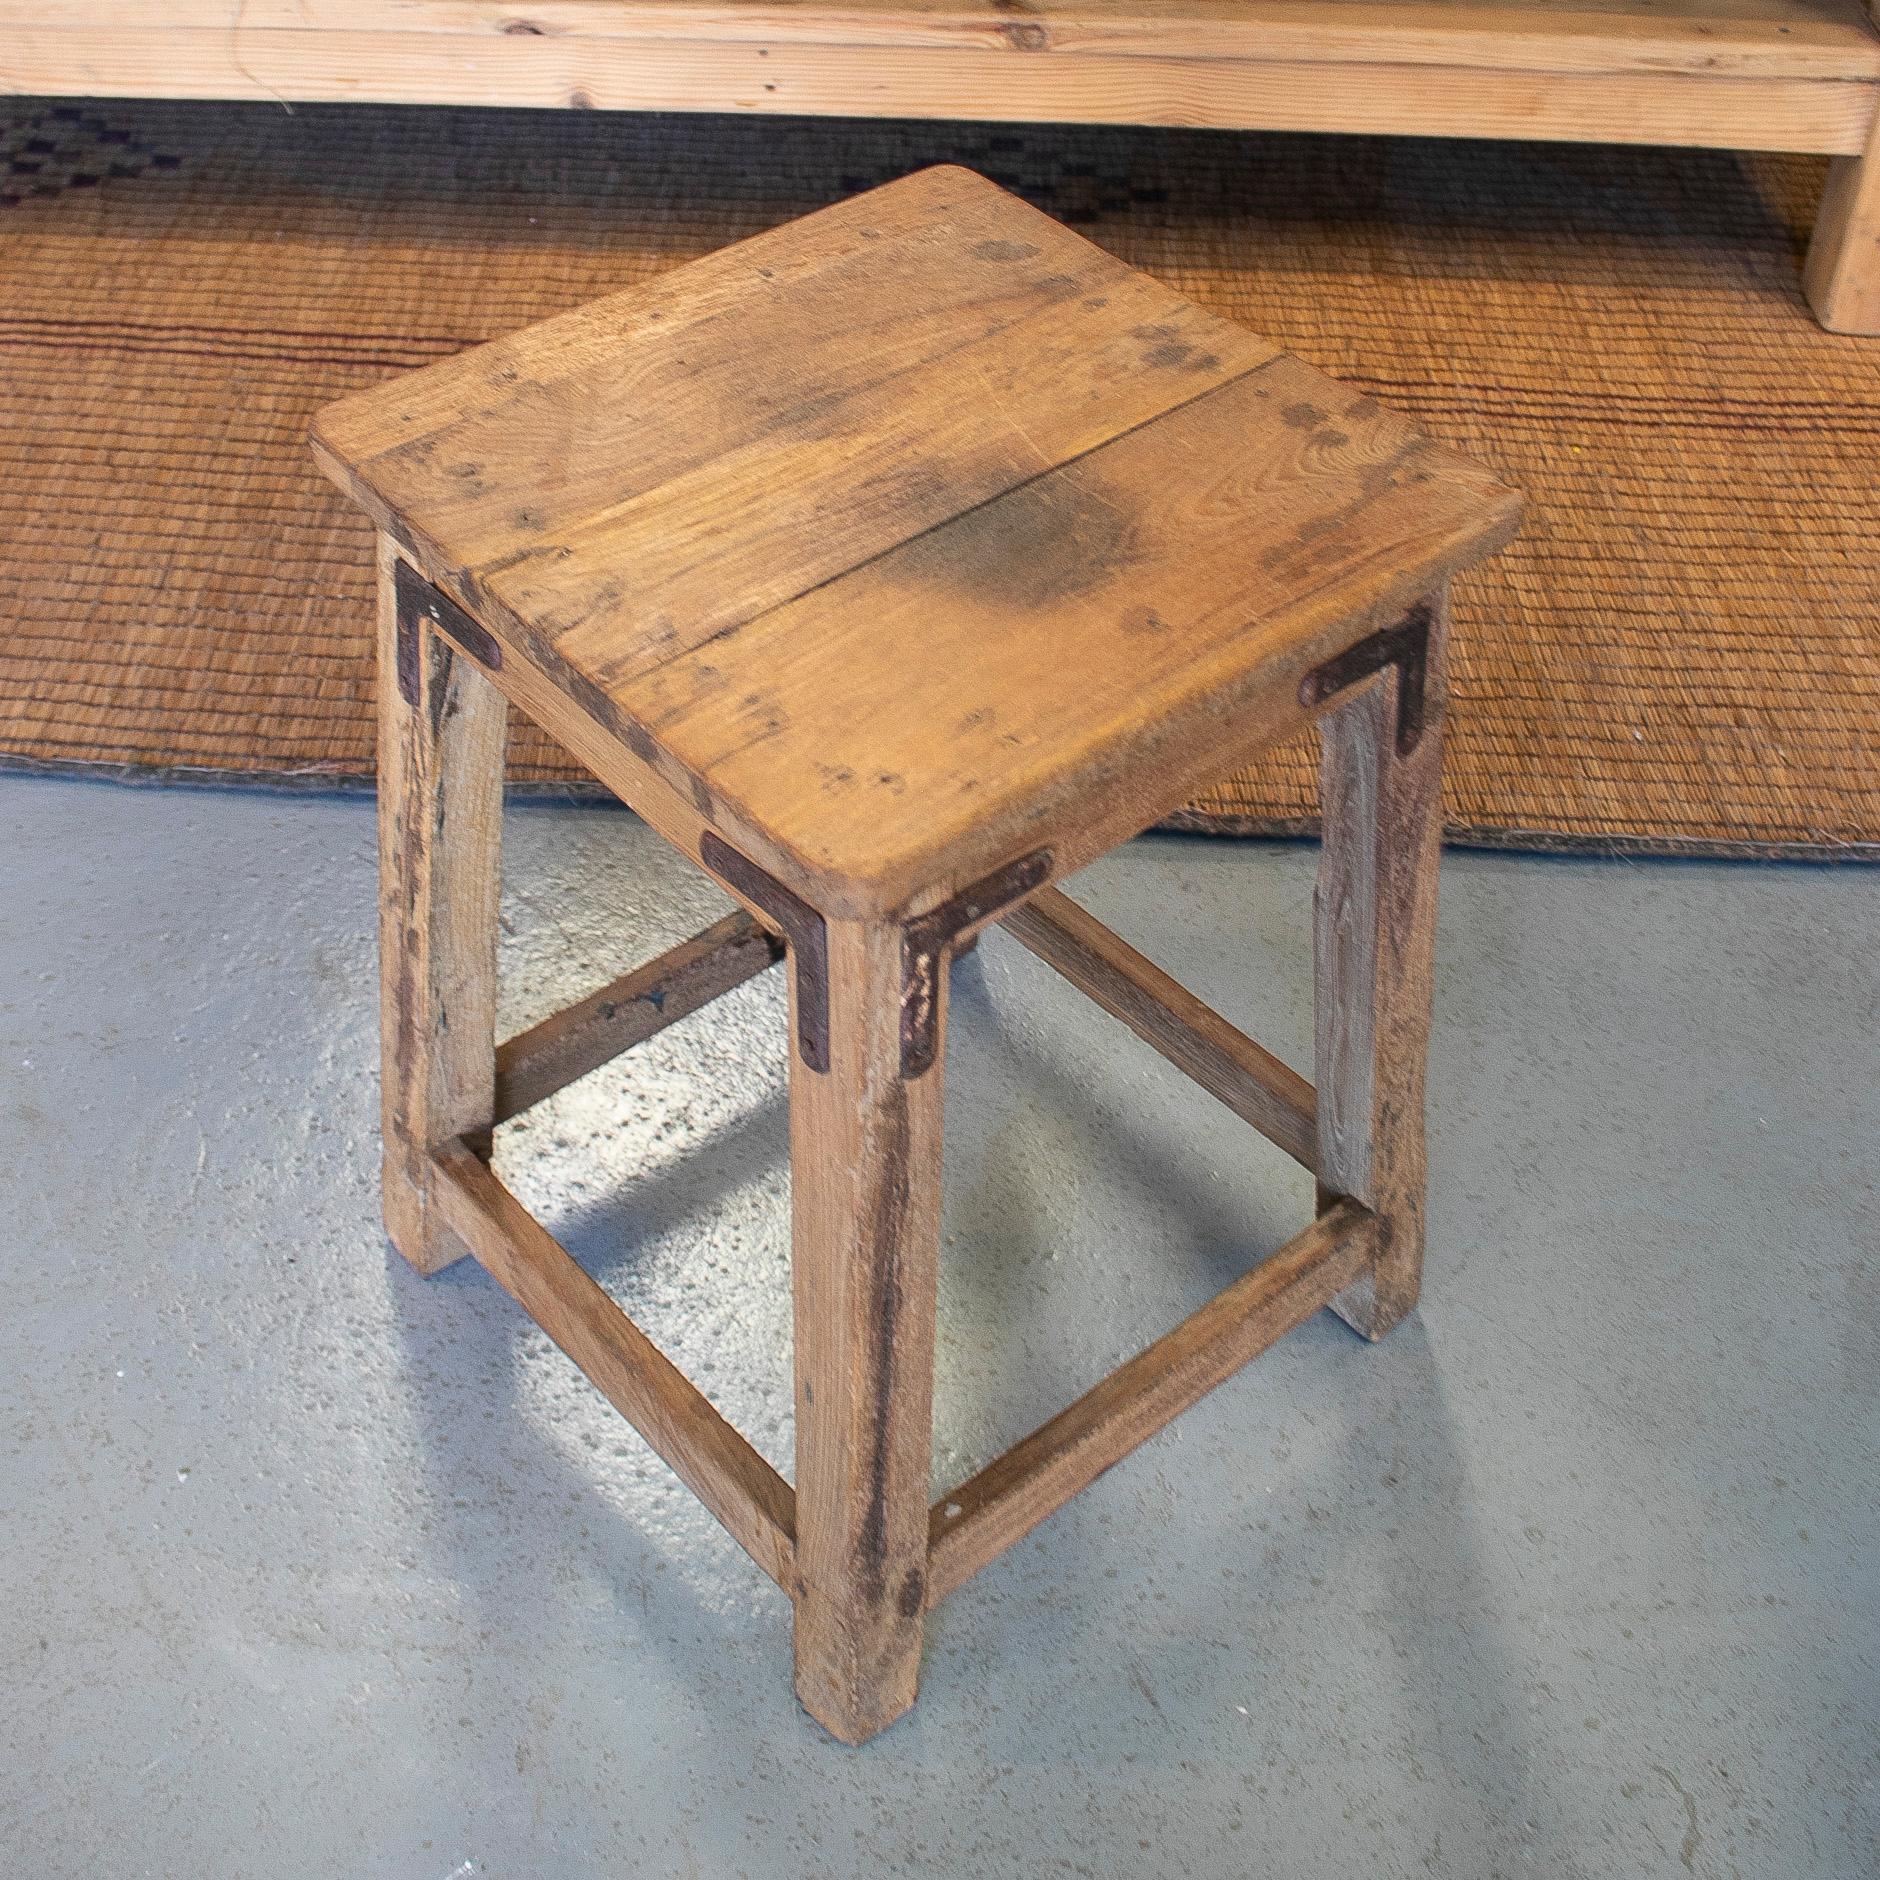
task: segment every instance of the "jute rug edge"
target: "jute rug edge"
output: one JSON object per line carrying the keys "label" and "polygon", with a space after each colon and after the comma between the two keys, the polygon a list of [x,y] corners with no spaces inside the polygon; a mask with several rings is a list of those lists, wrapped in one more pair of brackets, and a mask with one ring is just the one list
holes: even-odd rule
{"label": "jute rug edge", "polygon": [[[1763,843],[1721,839],[1639,834],[1575,835],[1550,830],[1471,826],[1445,826],[1444,845],[1456,849],[1598,859],[1701,859],[1759,862],[1880,863],[1880,841]],[[370,774],[313,767],[291,771],[48,760],[0,750],[0,775],[60,777],[105,782],[123,786],[269,791],[284,794],[373,794],[377,786]],[[1241,839],[1316,840],[1320,831],[1316,817],[1254,817],[1182,809],[1156,826],[1160,832]],[[626,808],[599,782],[511,780],[506,787],[507,799],[519,803],[565,803]]]}

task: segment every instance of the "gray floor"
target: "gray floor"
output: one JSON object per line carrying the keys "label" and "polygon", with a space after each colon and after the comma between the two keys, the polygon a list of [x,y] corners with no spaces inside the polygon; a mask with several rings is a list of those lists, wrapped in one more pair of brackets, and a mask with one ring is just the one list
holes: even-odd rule
{"label": "gray floor", "polygon": [[[917,1712],[862,1752],[828,1742],[792,1702],[786,1605],[590,1389],[474,1267],[423,1283],[386,1252],[376,1221],[372,820],[368,801],[157,790],[0,778],[0,1184],[0,1507],[0,1870],[9,1875],[1231,1875],[1860,1876],[1875,1873],[1877,1662],[1875,1144],[1880,1138],[1880,871],[1454,858],[1447,862],[1432,1100],[1432,1258],[1421,1312],[1374,1350],[1325,1318],[1266,1356],[962,1591],[934,1619]],[[936,1483],[969,1471],[1284,1237],[1310,1206],[1300,1175],[999,935],[958,980]],[[502,1133],[497,1158],[511,1182],[781,1466],[790,1449],[780,988],[773,974]],[[1311,850],[1164,839],[1139,843],[1080,878],[1078,895],[1287,1056],[1306,1061]],[[522,1023],[710,918],[715,896],[623,814],[527,807],[509,817],[512,1019]]]}

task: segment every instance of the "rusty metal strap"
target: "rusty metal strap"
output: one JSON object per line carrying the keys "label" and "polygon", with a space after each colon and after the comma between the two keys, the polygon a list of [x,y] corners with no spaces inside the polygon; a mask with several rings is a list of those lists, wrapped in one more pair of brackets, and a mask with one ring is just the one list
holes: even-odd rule
{"label": "rusty metal strap", "polygon": [[1429,634],[1435,618],[1431,602],[1419,602],[1398,624],[1375,632],[1306,674],[1299,685],[1301,704],[1312,709],[1393,665],[1398,669],[1396,747],[1400,757],[1408,757],[1419,744],[1424,727]]}
{"label": "rusty metal strap", "polygon": [[501,645],[482,625],[430,583],[413,567],[400,558],[394,572],[397,628],[396,662],[398,690],[409,705],[417,706],[421,687],[422,635],[425,624],[440,632],[460,650],[489,670],[500,670],[502,663]]}
{"label": "rusty metal strap", "polygon": [[829,1000],[826,926],[823,915],[759,866],[707,829],[700,838],[700,857],[705,866],[774,920],[783,933],[795,978],[798,1051],[806,1068],[821,1073],[829,1069]]}
{"label": "rusty metal strap", "polygon": [[917,1077],[933,1065],[938,1049],[938,1008],[940,977],[949,949],[965,933],[984,924],[1041,886],[1050,877],[1051,851],[1041,849],[981,878],[932,911],[907,923],[903,935],[903,975],[901,1017],[901,1067],[904,1076]]}

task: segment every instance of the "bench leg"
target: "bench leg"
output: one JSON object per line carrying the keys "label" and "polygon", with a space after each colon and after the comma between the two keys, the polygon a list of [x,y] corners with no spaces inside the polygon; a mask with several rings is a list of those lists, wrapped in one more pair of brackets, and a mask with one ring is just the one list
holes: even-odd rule
{"label": "bench leg", "polygon": [[1379,1339],[1415,1305],[1423,1256],[1425,1180],[1424,1089],[1430,1015],[1440,839],[1446,595],[1433,596],[1423,668],[1423,709],[1407,724],[1398,713],[1406,668],[1392,665],[1320,716],[1323,841],[1315,901],[1317,1139],[1321,1196],[1347,1195],[1374,1211],[1381,1224],[1374,1270],[1334,1299],[1334,1310],[1365,1337]]}
{"label": "bench leg", "polygon": [[1880,130],[1879,126],[1863,155],[1833,158],[1803,270],[1803,289],[1823,328],[1850,335],[1880,335]]}
{"label": "bench leg", "polygon": [[[859,1744],[906,1712],[915,1696],[925,1611],[943,1103],[943,1063],[909,1076],[902,1070],[902,932],[895,924],[827,924],[828,1069],[811,1070],[797,1047],[791,1058],[791,1135],[796,1393],[795,1687],[805,1708],[837,1738]],[[792,972],[793,1002],[803,989]]]}
{"label": "bench leg", "polygon": [[433,1274],[468,1252],[430,1206],[430,1150],[453,1136],[486,1141],[495,1107],[496,959],[506,703],[473,664],[417,619],[401,627],[393,580],[395,549],[380,540],[379,761],[380,918],[383,1211],[391,1241],[420,1273]]}

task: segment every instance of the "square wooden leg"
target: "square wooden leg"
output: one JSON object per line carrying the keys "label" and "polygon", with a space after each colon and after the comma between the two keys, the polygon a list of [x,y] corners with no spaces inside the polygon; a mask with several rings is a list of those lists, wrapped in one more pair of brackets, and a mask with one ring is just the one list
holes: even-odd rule
{"label": "square wooden leg", "polygon": [[[796,1391],[795,1683],[802,1703],[835,1737],[858,1744],[900,1717],[915,1700],[925,1608],[943,1106],[942,1053],[916,1073],[903,1069],[904,936],[898,925],[830,922],[827,935],[827,1069],[811,1068],[799,1043],[790,1060]],[[793,1006],[809,991],[799,969],[792,981]],[[945,1003],[945,973],[939,974],[936,998]]]}
{"label": "square wooden leg", "polygon": [[379,802],[383,1209],[388,1233],[401,1253],[422,1273],[435,1273],[469,1251],[432,1207],[432,1148],[449,1138],[487,1139],[495,1108],[496,959],[506,704],[483,675],[414,612],[402,620],[394,581],[396,550],[380,539],[379,679]]}
{"label": "square wooden leg", "polygon": [[1832,332],[1854,335],[1880,335],[1880,132],[1878,128],[1864,153],[1833,157],[1817,215],[1803,271],[1803,289],[1822,326]]}
{"label": "square wooden leg", "polygon": [[1379,1339],[1415,1305],[1421,1281],[1426,1175],[1424,1112],[1440,843],[1447,596],[1440,591],[1411,619],[1421,627],[1406,656],[1330,707],[1320,719],[1323,844],[1315,899],[1317,1172],[1322,1195],[1351,1197],[1378,1218],[1377,1256],[1371,1271],[1333,1300],[1334,1310],[1368,1339]]}

